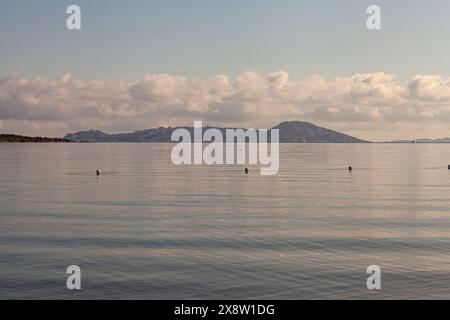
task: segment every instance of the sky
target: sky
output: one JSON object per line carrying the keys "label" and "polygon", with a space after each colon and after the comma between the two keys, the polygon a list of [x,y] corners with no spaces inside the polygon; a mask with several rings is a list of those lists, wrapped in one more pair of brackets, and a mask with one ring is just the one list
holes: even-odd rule
{"label": "sky", "polygon": [[[318,0],[312,1],[290,0],[141,0],[119,1],[113,0],[65,1],[0,0],[0,132],[35,135],[59,136],[79,130],[97,129],[109,132],[131,131],[158,126],[191,125],[195,119],[211,125],[269,128],[284,120],[303,120],[373,141],[450,136],[450,42],[447,38],[450,30],[450,2],[446,0],[419,1],[411,0],[384,1],[380,0]],[[381,8],[381,30],[371,31],[366,28],[366,8],[373,3]],[[66,8],[73,3],[81,7],[81,30],[67,30],[66,25]]]}

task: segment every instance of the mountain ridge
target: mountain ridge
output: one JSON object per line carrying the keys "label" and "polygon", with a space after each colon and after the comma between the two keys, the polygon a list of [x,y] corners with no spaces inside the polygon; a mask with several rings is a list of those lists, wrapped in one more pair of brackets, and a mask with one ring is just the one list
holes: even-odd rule
{"label": "mountain ridge", "polygon": [[[283,121],[271,129],[279,129],[280,137],[280,143],[369,143],[370,141],[363,140],[343,133],[322,127],[320,127],[308,122],[296,121]],[[139,130],[132,132],[110,134],[97,130],[93,130],[81,131],[65,135],[63,139],[82,142],[150,142],[154,143],[161,142],[171,142],[171,135],[172,131],[178,128],[183,128],[189,130],[192,137],[193,127],[185,126],[180,126],[176,127],[161,127],[149,129]],[[203,129],[212,128],[216,128],[220,130],[224,133],[226,129],[244,129],[242,128],[226,128],[205,126]]]}

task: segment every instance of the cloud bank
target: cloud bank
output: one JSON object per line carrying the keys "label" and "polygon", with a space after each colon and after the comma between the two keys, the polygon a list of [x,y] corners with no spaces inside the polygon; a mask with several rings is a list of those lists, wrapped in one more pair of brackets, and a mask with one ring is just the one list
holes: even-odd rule
{"label": "cloud bank", "polygon": [[150,74],[135,82],[123,79],[84,81],[69,74],[59,78],[36,77],[32,78],[11,75],[0,78],[0,131],[20,134],[61,136],[68,132],[91,129],[97,129],[109,132],[130,131],[160,126],[191,125],[195,119],[210,125],[269,128],[284,120],[299,120],[308,121],[370,140],[381,140],[402,138],[450,136],[450,79],[435,75],[416,75],[405,84],[401,84],[394,75],[383,73],[368,73],[328,79],[315,75],[299,81],[291,80],[287,72],[279,71],[265,75],[249,71],[233,78],[220,74],[209,79],[193,79],[181,76],[164,74]]}

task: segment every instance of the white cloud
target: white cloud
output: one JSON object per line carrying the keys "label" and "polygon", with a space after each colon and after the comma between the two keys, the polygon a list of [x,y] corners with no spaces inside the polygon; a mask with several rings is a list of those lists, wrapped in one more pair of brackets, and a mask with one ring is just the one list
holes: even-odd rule
{"label": "white cloud", "polygon": [[412,96],[418,99],[425,100],[435,101],[450,100],[450,78],[445,79],[441,76],[429,75],[416,75],[410,82],[408,86],[410,92]]}
{"label": "white cloud", "polygon": [[193,79],[181,76],[164,74],[150,74],[133,83],[125,79],[116,79],[84,81],[67,74],[59,78],[7,76],[0,78],[0,130],[11,132],[38,135],[62,135],[70,131],[97,129],[113,132],[134,130],[163,125],[190,125],[195,120],[201,120],[210,125],[241,126],[267,128],[281,121],[295,119],[309,121],[353,134],[363,134],[362,138],[377,140],[400,138],[394,134],[415,134],[411,130],[420,127],[422,136],[449,136],[447,123],[450,118],[450,79],[432,75],[416,75],[406,84],[399,83],[395,76],[383,73],[370,73],[327,79],[314,75],[302,80],[291,80],[287,72],[279,71],[264,75],[248,71],[232,79],[225,75],[218,75],[209,79]]}

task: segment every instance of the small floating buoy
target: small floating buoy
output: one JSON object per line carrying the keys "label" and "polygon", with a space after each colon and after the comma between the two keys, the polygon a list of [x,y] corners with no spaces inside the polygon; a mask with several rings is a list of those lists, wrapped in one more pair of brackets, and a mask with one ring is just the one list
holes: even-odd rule
{"label": "small floating buoy", "polygon": [[349,165],[348,170],[348,171],[352,171],[353,170],[351,165],[350,167]]}
{"label": "small floating buoy", "polygon": [[101,172],[98,168],[96,171],[96,176],[100,176],[101,174]]}
{"label": "small floating buoy", "polygon": [[247,168],[246,167],[244,171],[246,175],[247,174],[249,173],[249,169]]}

